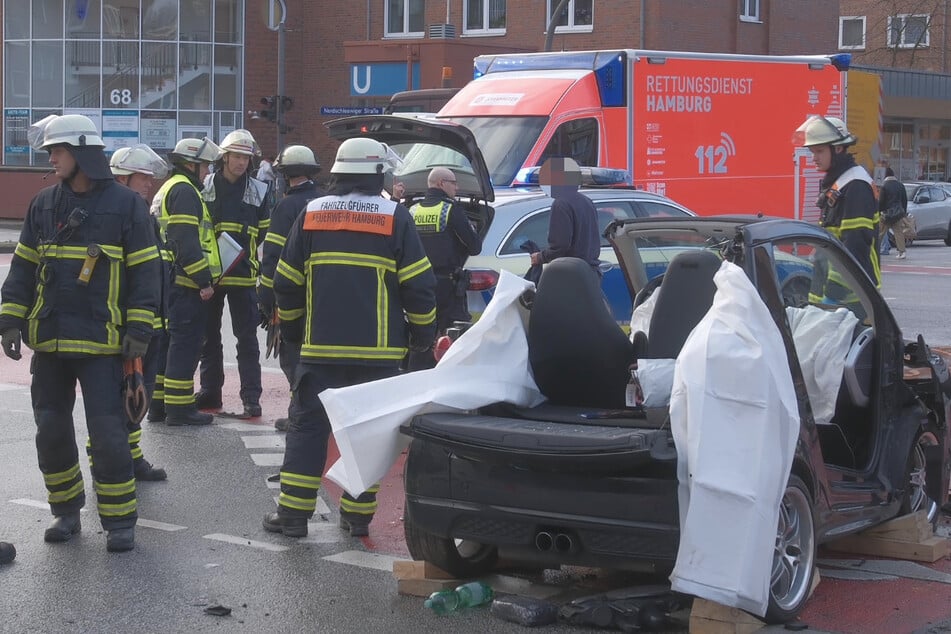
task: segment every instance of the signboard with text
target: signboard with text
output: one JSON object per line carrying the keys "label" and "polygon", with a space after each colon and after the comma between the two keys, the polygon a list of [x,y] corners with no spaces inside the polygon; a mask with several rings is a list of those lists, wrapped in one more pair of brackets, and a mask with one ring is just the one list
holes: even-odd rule
{"label": "signboard with text", "polygon": [[381,96],[388,96],[394,93],[411,89],[420,89],[420,67],[419,62],[414,62],[411,67],[411,77],[407,77],[407,64],[402,62],[379,62],[371,63],[351,64],[351,96],[358,97]]}

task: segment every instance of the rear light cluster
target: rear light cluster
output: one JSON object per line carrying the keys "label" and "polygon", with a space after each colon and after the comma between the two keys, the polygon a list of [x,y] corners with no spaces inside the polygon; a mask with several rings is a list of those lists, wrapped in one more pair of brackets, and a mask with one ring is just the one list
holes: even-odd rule
{"label": "rear light cluster", "polygon": [[499,272],[489,269],[469,269],[470,278],[468,290],[473,291],[480,291],[492,289],[497,285],[499,278]]}
{"label": "rear light cluster", "polygon": [[453,341],[448,335],[443,335],[437,339],[433,348],[433,355],[437,362],[442,358],[449,349]]}

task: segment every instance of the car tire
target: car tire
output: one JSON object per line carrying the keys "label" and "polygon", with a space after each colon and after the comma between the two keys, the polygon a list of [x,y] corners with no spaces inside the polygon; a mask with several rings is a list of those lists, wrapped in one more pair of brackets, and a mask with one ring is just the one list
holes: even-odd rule
{"label": "car tire", "polygon": [[906,480],[907,484],[899,511],[899,516],[905,515],[923,510],[927,512],[928,519],[934,528],[939,518],[939,510],[938,505],[931,497],[928,492],[927,467],[927,459],[926,447],[937,445],[937,439],[929,432],[921,432],[916,438],[909,455],[906,471]]}
{"label": "car tire", "polygon": [[498,551],[496,547],[467,540],[444,538],[431,534],[417,527],[408,514],[404,520],[404,532],[408,549],[414,560],[426,560],[439,568],[459,578],[477,577],[492,570],[498,559]]}
{"label": "car tire", "polygon": [[769,600],[765,620],[770,624],[786,623],[796,618],[809,598],[816,567],[816,546],[815,523],[812,497],[804,482],[797,476],[791,474],[781,502],[770,582]]}
{"label": "car tire", "polygon": [[949,222],[949,226],[944,239],[944,242],[946,246],[951,246],[951,222]]}

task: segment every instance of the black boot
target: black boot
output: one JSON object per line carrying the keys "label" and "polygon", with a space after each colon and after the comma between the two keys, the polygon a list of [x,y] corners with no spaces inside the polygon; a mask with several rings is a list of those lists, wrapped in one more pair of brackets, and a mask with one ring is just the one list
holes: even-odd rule
{"label": "black boot", "polygon": [[47,542],[65,542],[70,540],[73,536],[81,531],[81,524],[79,511],[64,515],[56,516],[53,521],[44,533],[44,540]]}
{"label": "black boot", "polygon": [[166,418],[166,412],[164,402],[153,400],[150,405],[147,416],[147,420],[150,422],[164,422]]}
{"label": "black boot", "polygon": [[0,565],[12,563],[16,556],[16,550],[13,544],[6,542],[0,542]]}
{"label": "black boot", "polygon": [[212,414],[200,412],[194,406],[190,407],[168,406],[167,411],[166,424],[170,426],[195,426],[210,425],[214,417]]}
{"label": "black boot", "polygon": [[220,409],[222,406],[222,398],[220,393],[214,393],[202,390],[195,394],[195,406],[199,409]]}
{"label": "black boot", "polygon": [[163,481],[167,479],[167,474],[164,469],[155,467],[148,461],[143,458],[134,460],[134,475],[137,481]]}
{"label": "black boot", "polygon": [[133,549],[134,545],[134,527],[128,527],[130,528],[115,529],[107,531],[107,551],[112,552],[125,552]]}
{"label": "black boot", "polygon": [[352,537],[363,537],[368,536],[369,532],[368,531],[369,521],[364,521],[348,520],[341,514],[338,524],[341,529],[348,530]]}
{"label": "black boot", "polygon": [[292,537],[306,537],[308,533],[307,517],[296,517],[284,515],[279,512],[272,512],[265,515],[263,521],[263,526],[268,532],[281,533],[285,536]]}
{"label": "black boot", "polygon": [[259,403],[244,403],[244,417],[251,418],[256,417],[260,417],[262,414],[262,409]]}
{"label": "black boot", "polygon": [[282,417],[275,420],[274,424],[275,430],[284,432],[288,431],[290,422],[289,418],[285,417]]}

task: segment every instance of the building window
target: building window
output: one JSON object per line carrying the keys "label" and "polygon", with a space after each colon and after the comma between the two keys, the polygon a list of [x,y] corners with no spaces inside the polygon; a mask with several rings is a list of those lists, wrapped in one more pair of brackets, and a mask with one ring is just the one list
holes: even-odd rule
{"label": "building window", "polygon": [[865,49],[866,45],[865,34],[866,20],[866,16],[840,16],[839,21],[839,49],[846,49],[850,50],[859,49]]}
{"label": "building window", "polygon": [[385,37],[423,37],[424,33],[425,0],[387,0],[386,4],[385,19],[386,28]]}
{"label": "building window", "polygon": [[930,16],[924,15],[901,14],[889,17],[887,39],[889,48],[920,48],[929,46],[929,32]]}
{"label": "building window", "polygon": [[760,0],[740,0],[740,20],[747,22],[761,22],[760,4]]}
{"label": "building window", "polygon": [[504,33],[506,26],[506,0],[464,0],[464,33],[472,34],[495,33]]}
{"label": "building window", "polygon": [[[593,0],[569,0],[556,20],[556,32],[576,31],[589,32],[593,31]],[[553,15],[553,9],[557,7],[557,0],[547,0],[547,9],[548,23]]]}

